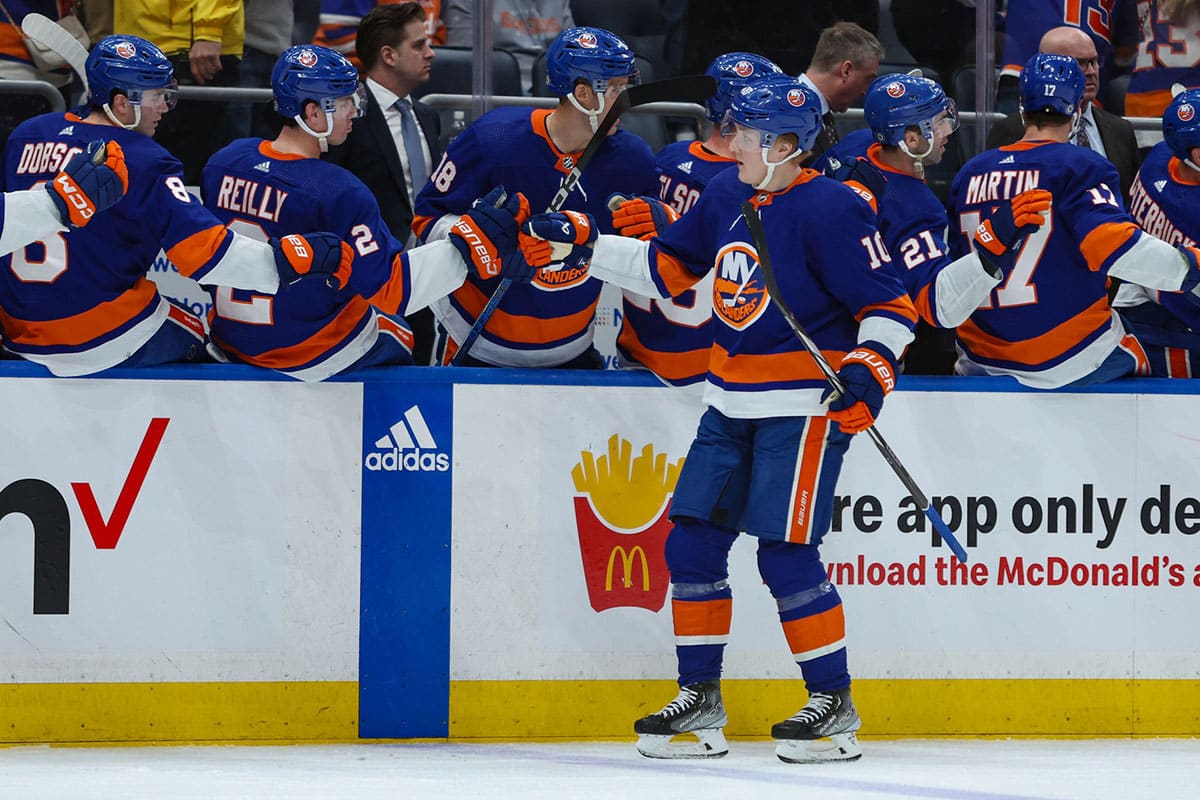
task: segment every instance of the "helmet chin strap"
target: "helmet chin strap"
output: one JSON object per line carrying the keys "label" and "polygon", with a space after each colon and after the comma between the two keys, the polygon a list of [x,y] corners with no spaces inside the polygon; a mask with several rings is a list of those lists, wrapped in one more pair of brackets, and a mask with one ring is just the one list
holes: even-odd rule
{"label": "helmet chin strap", "polygon": [[134,130],[139,126],[141,116],[140,109],[140,103],[135,104],[131,104],[135,110],[133,124],[123,124],[117,117],[111,108],[109,103],[104,103],[102,108],[106,115],[112,122],[116,126],[121,127],[127,130]]}
{"label": "helmet chin strap", "polygon": [[766,168],[766,173],[762,181],[755,185],[754,188],[761,191],[765,190],[772,180],[775,172],[776,168],[801,155],[805,151],[797,150],[779,162],[769,162],[767,158],[769,147],[761,147],[760,152],[762,162]]}
{"label": "helmet chin strap", "polygon": [[923,160],[933,152],[934,146],[934,141],[928,138],[928,148],[924,153],[918,154],[912,153],[908,148],[904,140],[899,141],[898,145],[902,152],[907,156],[914,159],[914,176],[920,180],[924,180],[924,169]]}
{"label": "helmet chin strap", "polygon": [[334,123],[332,111],[325,111],[326,123],[326,131],[322,133],[313,130],[307,126],[300,114],[295,115],[293,118],[304,132],[317,139],[319,146],[320,152],[324,153],[328,152],[328,136],[332,133]]}
{"label": "helmet chin strap", "polygon": [[605,110],[605,99],[604,94],[594,90],[599,103],[599,108],[593,111],[585,108],[577,101],[573,93],[568,96],[569,102],[579,111],[587,115],[591,131],[594,133],[598,130],[601,117]]}

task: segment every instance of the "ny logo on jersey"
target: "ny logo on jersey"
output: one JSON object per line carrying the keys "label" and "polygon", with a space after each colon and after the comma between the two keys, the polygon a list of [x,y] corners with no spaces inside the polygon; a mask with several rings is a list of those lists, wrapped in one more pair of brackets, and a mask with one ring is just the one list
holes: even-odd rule
{"label": "ny logo on jersey", "polygon": [[752,245],[742,242],[733,242],[723,247],[717,254],[715,262],[715,277],[713,289],[713,307],[718,318],[731,327],[740,330],[753,323],[766,309],[768,298],[763,285],[757,252]]}

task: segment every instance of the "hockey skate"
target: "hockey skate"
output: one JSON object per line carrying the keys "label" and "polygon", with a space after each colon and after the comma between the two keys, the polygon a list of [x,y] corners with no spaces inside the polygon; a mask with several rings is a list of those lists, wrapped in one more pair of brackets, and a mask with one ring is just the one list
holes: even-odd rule
{"label": "hockey skate", "polygon": [[855,732],[861,728],[861,720],[854,706],[848,688],[829,692],[816,692],[811,694],[807,704],[792,717],[772,726],[772,736],[776,741],[776,754],[783,761],[789,763],[814,763],[834,761],[853,761],[861,757],[862,752]]}
{"label": "hockey skate", "polygon": [[[710,681],[683,686],[677,697],[660,711],[636,721],[633,729],[640,736],[636,748],[644,757],[669,759],[722,757],[729,749],[722,730],[728,721],[721,697],[719,681]],[[697,741],[671,741],[677,734],[694,734]]]}

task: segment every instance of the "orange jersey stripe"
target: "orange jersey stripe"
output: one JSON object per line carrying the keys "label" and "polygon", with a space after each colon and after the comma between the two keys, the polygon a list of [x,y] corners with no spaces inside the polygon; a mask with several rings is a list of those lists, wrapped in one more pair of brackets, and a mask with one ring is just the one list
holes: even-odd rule
{"label": "orange jersey stripe", "polygon": [[[510,314],[500,309],[496,309],[486,327],[490,334],[508,341],[535,344],[547,344],[576,336],[585,330],[594,316],[597,303],[593,302],[590,306],[575,314],[553,319],[546,319]],[[454,292],[454,299],[461,304],[469,316],[476,320],[489,300],[479,288],[470,283],[465,283]]]}
{"label": "orange jersey stripe", "polygon": [[635,330],[627,326],[622,329],[618,338],[618,345],[622,347],[638,362],[665,380],[676,381],[707,373],[712,350],[708,347],[681,352],[667,352],[650,349],[642,343]]}
{"label": "orange jersey stripe", "polygon": [[14,25],[6,24],[0,24],[0,53],[22,62],[30,62],[31,58],[17,29]]}
{"label": "orange jersey stripe", "polygon": [[1150,376],[1151,372],[1148,357],[1139,340],[1133,335],[1128,334],[1123,337],[1119,346],[1131,355],[1136,360],[1135,376]]}
{"label": "orange jersey stripe", "polygon": [[403,253],[395,255],[391,276],[369,300],[371,304],[383,311],[392,314],[399,313],[406,299],[404,292],[403,268],[395,262],[403,258]]}
{"label": "orange jersey stripe", "polygon": [[112,300],[100,304],[88,310],[63,319],[42,321],[27,321],[13,317],[0,310],[0,317],[6,337],[17,344],[44,347],[78,346],[92,341],[104,334],[114,330],[145,311],[148,307],[158,301],[158,294],[154,284],[144,277],[139,277],[132,288]]}
{"label": "orange jersey stripe", "polygon": [[1187,351],[1181,348],[1170,347],[1166,349],[1168,372],[1167,377],[1174,378],[1188,378],[1192,377],[1190,373],[1190,365]]}
{"label": "orange jersey stripe", "polygon": [[227,237],[233,235],[224,225],[216,225],[191,235],[179,242],[166,253],[167,257],[185,277],[190,277],[216,254]]}
{"label": "orange jersey stripe", "polygon": [[886,303],[864,306],[854,318],[859,322],[873,312],[885,312],[896,315],[915,323],[918,317],[917,311],[913,304],[912,300],[906,293]]}
{"label": "orange jersey stripe", "polygon": [[920,317],[933,326],[938,327],[930,301],[930,285],[926,285],[922,287],[914,301],[914,306]]}
{"label": "orange jersey stripe", "polygon": [[726,635],[730,632],[732,615],[732,598],[699,601],[681,600],[672,600],[674,631],[676,636],[711,636]]}
{"label": "orange jersey stripe", "polygon": [[667,290],[672,297],[677,296],[690,289],[701,279],[686,268],[682,261],[656,249],[655,254],[655,260],[659,276]]}
{"label": "orange jersey stripe", "polygon": [[1080,250],[1087,262],[1089,269],[1094,272],[1102,268],[1108,258],[1129,240],[1139,228],[1132,222],[1122,222],[1120,223],[1103,223],[1088,233],[1080,245]]}
{"label": "orange jersey stripe", "polygon": [[[712,373],[729,382],[754,384],[768,382],[814,380],[823,380],[824,376],[814,359],[806,352],[779,353],[764,355],[742,354],[732,357],[721,345],[713,344],[709,369]],[[845,355],[845,351],[822,351],[830,364],[840,364]]]}
{"label": "orange jersey stripe", "polygon": [[811,535],[813,512],[817,504],[817,491],[821,468],[823,461],[822,456],[828,424],[827,417],[810,417],[801,440],[798,467],[789,516],[788,541],[799,544],[809,544]]}
{"label": "orange jersey stripe", "polygon": [[1039,336],[1016,342],[1008,342],[986,333],[969,319],[957,329],[959,337],[972,353],[981,357],[1033,365],[1042,364],[1066,352],[1097,330],[1103,327],[1111,318],[1107,297],[1102,297],[1091,306],[1072,318]]}
{"label": "orange jersey stripe", "polygon": [[814,615],[781,623],[785,636],[792,652],[798,656],[833,645],[845,638],[845,621],[843,607],[840,603],[834,607]]}
{"label": "orange jersey stripe", "polygon": [[1170,88],[1151,91],[1127,94],[1125,100],[1125,115],[1136,117],[1160,117],[1173,98]]}
{"label": "orange jersey stripe", "polygon": [[423,237],[425,230],[434,222],[434,217],[422,215],[415,216],[411,225],[411,230],[418,238]]}
{"label": "orange jersey stripe", "polygon": [[241,353],[224,342],[218,342],[219,346],[235,354],[244,361],[251,364],[277,370],[288,370],[314,361],[350,336],[369,310],[367,301],[355,295],[330,323],[302,342],[253,355]]}

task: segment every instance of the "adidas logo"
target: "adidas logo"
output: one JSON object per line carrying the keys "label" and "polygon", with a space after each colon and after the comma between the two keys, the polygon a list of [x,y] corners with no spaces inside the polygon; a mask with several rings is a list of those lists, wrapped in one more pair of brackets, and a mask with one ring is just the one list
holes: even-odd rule
{"label": "adidas logo", "polygon": [[70,135],[74,135],[73,125],[69,125],[61,130],[58,134],[59,136]]}
{"label": "adidas logo", "polygon": [[1157,191],[1162,192],[1167,184],[1167,180],[1159,180],[1155,181],[1154,185]]}
{"label": "adidas logo", "polygon": [[254,166],[254,169],[261,172],[268,173],[270,170],[270,161],[264,161]]}
{"label": "adidas logo", "polygon": [[1016,162],[1014,156],[1010,155],[1002,159],[997,163],[1002,164],[1012,164]]}
{"label": "adidas logo", "polygon": [[404,412],[403,418],[395,422],[389,429],[388,433],[375,441],[374,446],[378,450],[367,454],[363,464],[370,471],[447,472],[450,466],[449,454],[438,452],[438,445],[418,406],[414,405]]}
{"label": "adidas logo", "polygon": [[679,164],[678,169],[682,172],[686,174],[691,174],[694,165],[693,161],[690,160]]}

